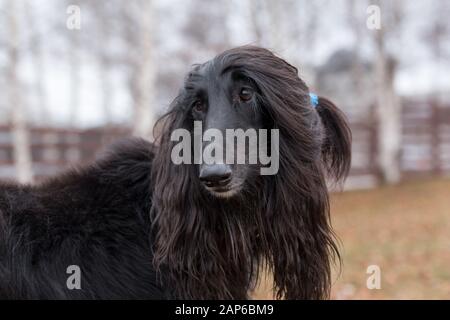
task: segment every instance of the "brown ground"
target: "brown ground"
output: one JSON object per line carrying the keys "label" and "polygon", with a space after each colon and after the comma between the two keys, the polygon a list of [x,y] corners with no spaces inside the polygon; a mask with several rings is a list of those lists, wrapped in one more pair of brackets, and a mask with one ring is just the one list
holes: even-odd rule
{"label": "brown ground", "polygon": [[[375,190],[348,192],[332,195],[332,217],[334,229],[341,241],[341,251],[343,263],[342,273],[339,275],[335,272],[332,298],[337,299],[450,299],[450,180],[439,180],[414,182],[397,186],[380,188]],[[381,290],[369,290],[366,286],[367,275],[366,270],[369,265],[378,265],[381,270]],[[271,297],[271,280],[265,280],[255,294],[255,298],[266,299]]]}

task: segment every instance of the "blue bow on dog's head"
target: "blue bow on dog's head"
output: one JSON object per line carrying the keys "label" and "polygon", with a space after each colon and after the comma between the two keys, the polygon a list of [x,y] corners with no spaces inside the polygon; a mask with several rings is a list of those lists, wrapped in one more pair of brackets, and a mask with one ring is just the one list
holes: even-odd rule
{"label": "blue bow on dog's head", "polygon": [[317,95],[313,93],[309,93],[311,103],[314,108],[316,108],[319,104],[319,99],[318,95]]}

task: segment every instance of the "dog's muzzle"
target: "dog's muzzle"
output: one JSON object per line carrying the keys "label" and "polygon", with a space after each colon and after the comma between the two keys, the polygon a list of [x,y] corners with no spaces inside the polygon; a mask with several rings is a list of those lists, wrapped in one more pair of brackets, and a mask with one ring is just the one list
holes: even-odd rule
{"label": "dog's muzzle", "polygon": [[207,165],[205,164],[201,166],[199,176],[200,181],[208,188],[210,188],[217,192],[221,192],[221,188],[224,192],[229,191],[227,187],[231,181],[232,171],[230,166],[226,164],[219,164]]}

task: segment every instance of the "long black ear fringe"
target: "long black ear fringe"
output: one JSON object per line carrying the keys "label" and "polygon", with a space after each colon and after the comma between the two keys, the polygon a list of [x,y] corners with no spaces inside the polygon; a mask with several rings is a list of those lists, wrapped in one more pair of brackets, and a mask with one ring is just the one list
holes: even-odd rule
{"label": "long black ear fringe", "polygon": [[326,169],[330,178],[333,178],[336,183],[343,182],[347,176],[351,165],[351,149],[352,135],[345,116],[342,111],[337,108],[331,101],[325,98],[319,96],[318,104],[316,109],[321,118],[322,123],[325,129],[325,137],[322,148],[322,153]]}

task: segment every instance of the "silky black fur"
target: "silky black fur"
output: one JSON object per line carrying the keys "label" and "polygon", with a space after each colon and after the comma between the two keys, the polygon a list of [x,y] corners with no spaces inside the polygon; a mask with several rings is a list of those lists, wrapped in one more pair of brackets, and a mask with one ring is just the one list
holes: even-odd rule
{"label": "silky black fur", "polygon": [[[74,299],[161,298],[165,295],[157,282],[152,262],[152,253],[149,235],[150,226],[149,215],[151,204],[150,173],[154,147],[149,143],[138,139],[125,141],[117,145],[102,159],[87,168],[71,171],[36,186],[18,186],[14,184],[1,184],[0,197],[0,299]],[[68,265],[78,265],[81,269],[81,290],[68,290],[66,284]]]}
{"label": "silky black fur", "polygon": [[[169,137],[175,128],[192,128],[185,90],[181,90],[168,112],[156,127],[160,132],[155,146],[142,140],[128,140],[112,148],[109,154],[86,168],[74,170],[35,186],[22,186],[12,183],[0,185],[0,298],[21,299],[99,299],[122,298],[246,299],[259,275],[260,266],[265,264],[274,275],[276,297],[292,299],[320,299],[328,297],[331,283],[330,265],[338,253],[330,223],[327,177],[340,181],[346,176],[350,165],[350,132],[342,114],[329,100],[320,97],[317,109],[311,106],[307,85],[298,77],[297,69],[266,49],[250,46],[245,46],[226,51],[200,67],[215,66],[206,70],[220,74],[230,69],[238,69],[254,82],[259,91],[255,110],[264,116],[266,128],[280,129],[280,170],[275,176],[260,176],[249,179],[238,195],[228,199],[221,199],[209,193],[199,182],[196,165],[173,165],[170,156],[173,144]],[[82,272],[81,290],[67,290],[65,269],[70,265],[80,265]]]}

